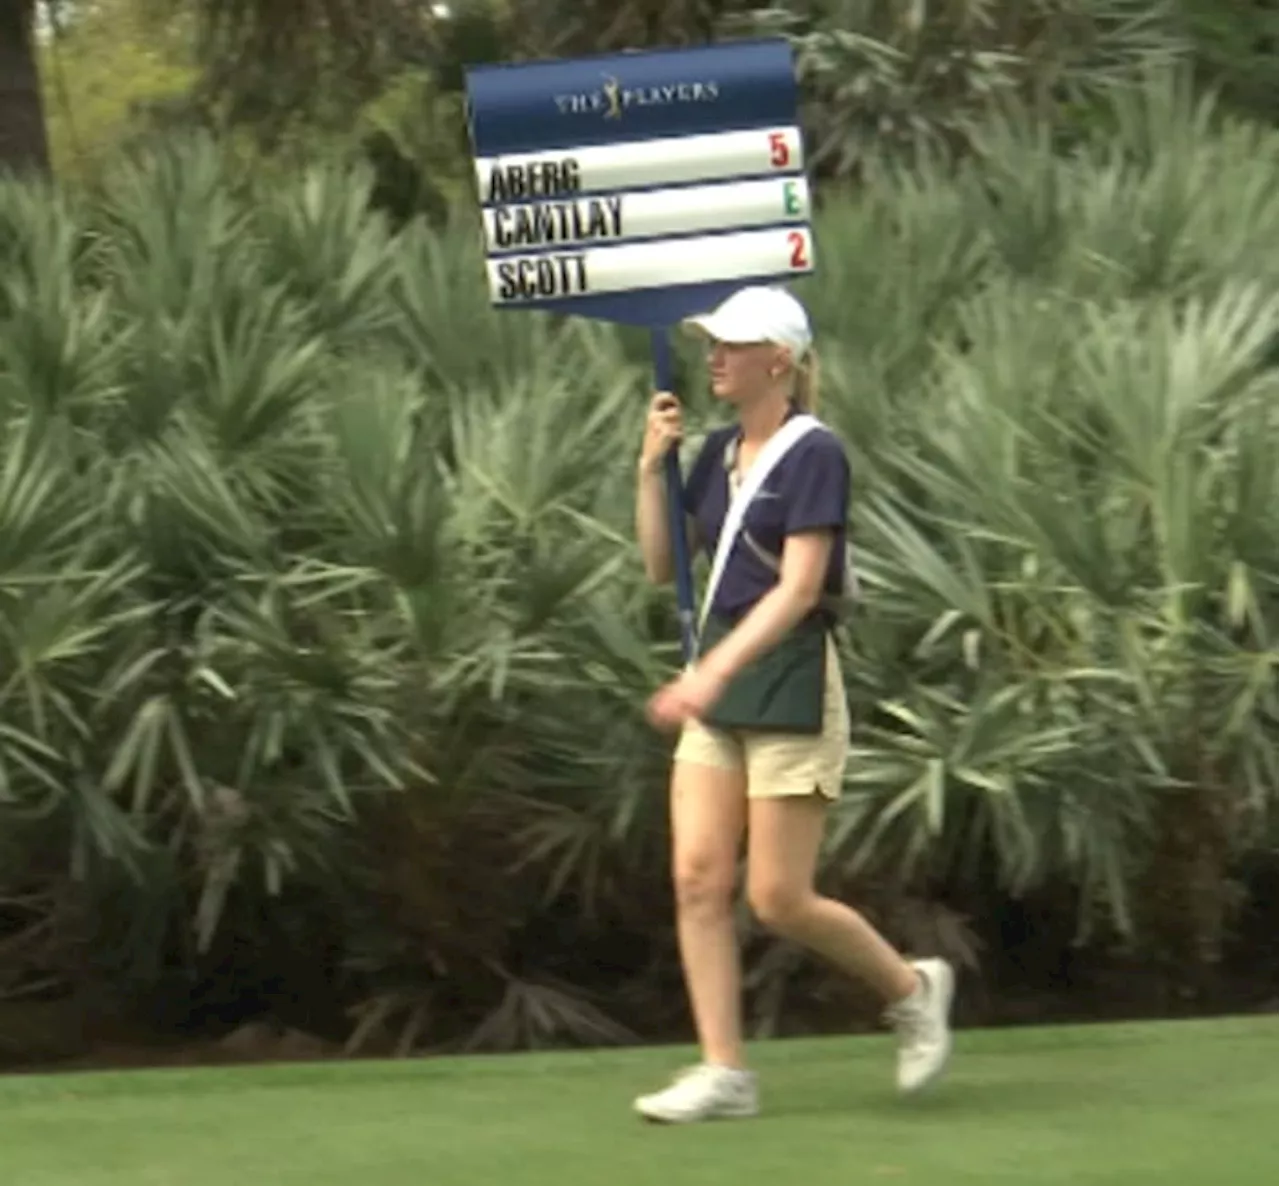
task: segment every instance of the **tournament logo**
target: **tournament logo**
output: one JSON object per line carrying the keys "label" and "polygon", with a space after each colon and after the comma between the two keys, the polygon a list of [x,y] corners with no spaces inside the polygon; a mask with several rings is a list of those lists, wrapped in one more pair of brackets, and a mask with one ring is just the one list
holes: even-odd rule
{"label": "tournament logo", "polygon": [[628,111],[644,108],[716,102],[720,96],[719,84],[714,81],[696,81],[629,87],[613,75],[603,75],[601,86],[594,90],[555,95],[554,101],[560,114],[566,116],[597,116],[611,120],[621,120]]}

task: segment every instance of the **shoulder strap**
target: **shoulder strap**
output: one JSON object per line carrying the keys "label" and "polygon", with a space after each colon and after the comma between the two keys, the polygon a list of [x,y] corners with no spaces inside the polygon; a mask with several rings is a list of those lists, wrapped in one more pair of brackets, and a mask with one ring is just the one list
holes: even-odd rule
{"label": "shoulder strap", "polygon": [[700,628],[705,621],[714,598],[730,553],[736,541],[746,509],[756,495],[771,471],[793,445],[809,432],[822,426],[815,416],[803,413],[792,417],[767,441],[753,462],[731,501],[719,538],[704,596],[699,621]]}

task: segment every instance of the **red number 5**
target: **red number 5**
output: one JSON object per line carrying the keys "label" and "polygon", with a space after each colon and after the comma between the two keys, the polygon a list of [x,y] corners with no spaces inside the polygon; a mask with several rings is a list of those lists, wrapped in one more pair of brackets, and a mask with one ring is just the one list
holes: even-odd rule
{"label": "red number 5", "polygon": [[770,162],[773,167],[779,168],[784,167],[789,163],[790,157],[789,147],[784,132],[773,132],[769,134]]}
{"label": "red number 5", "polygon": [[790,262],[792,268],[802,269],[808,266],[806,251],[806,240],[804,235],[797,231],[788,232],[787,239],[791,249]]}

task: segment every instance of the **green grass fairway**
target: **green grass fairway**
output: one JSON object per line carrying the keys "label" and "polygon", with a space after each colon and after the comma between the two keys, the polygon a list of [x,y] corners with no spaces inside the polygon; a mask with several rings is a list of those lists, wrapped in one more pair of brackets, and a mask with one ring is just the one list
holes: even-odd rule
{"label": "green grass fairway", "polygon": [[676,1128],[645,1126],[629,1110],[631,1095],[664,1079],[689,1051],[644,1049],[531,1056],[271,1066],[265,1068],[57,1075],[0,1079],[0,1181],[6,1186],[558,1186],[753,1186],[852,1186],[861,1182],[891,1186],[1102,1186],[1251,1186],[1274,1183],[1277,1166],[1277,1023],[1274,1018],[960,1033],[950,1075],[929,1097],[902,1103],[890,1091],[890,1044],[882,1037],[756,1044],[767,1114],[756,1120]]}

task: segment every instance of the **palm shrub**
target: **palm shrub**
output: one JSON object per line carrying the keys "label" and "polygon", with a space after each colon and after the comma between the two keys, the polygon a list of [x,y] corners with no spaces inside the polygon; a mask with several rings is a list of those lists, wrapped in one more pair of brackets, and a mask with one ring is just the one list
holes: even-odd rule
{"label": "palm shrub", "polygon": [[[66,216],[62,250],[6,277],[10,335],[6,337],[6,538],[11,545],[5,576],[6,766],[15,819],[55,840],[52,866],[90,886],[83,899],[90,910],[114,896],[92,880],[123,878],[127,894],[187,893],[197,945],[209,943],[229,891],[246,882],[275,890],[291,872],[323,858],[324,841],[368,786],[399,785],[411,763],[389,704],[395,685],[379,668],[391,640],[372,625],[377,590],[326,563],[313,548],[324,519],[302,513],[324,460],[320,392],[330,360],[288,294],[270,284],[248,228],[245,201],[225,191],[211,154],[196,152],[121,174],[105,194]],[[167,930],[162,926],[112,954],[148,966]],[[165,923],[178,899],[135,913]]]}
{"label": "palm shrub", "polygon": [[[281,950],[350,1014],[351,1045],[410,1050],[449,1039],[489,1048],[667,1032],[683,1023],[666,893],[665,745],[643,725],[642,697],[676,662],[670,592],[645,587],[630,536],[632,467],[648,379],[627,335],[581,320],[488,309],[473,225],[391,228],[368,210],[369,178],[333,167],[253,185],[197,141],[122,163],[97,190],[68,197],[12,186],[0,192],[0,885],[0,994],[89,986],[134,1001],[185,993],[237,946],[278,972]],[[982,126],[967,164],[871,162],[857,194],[830,193],[821,222],[822,273],[804,286],[823,340],[825,411],[855,456],[854,522],[867,599],[844,636],[857,750],[824,863],[831,886],[869,901],[899,939],[977,962],[990,902],[1066,892],[1083,943],[1126,945],[1208,974],[1232,933],[1232,878],[1274,835],[1275,633],[1275,136],[1238,123],[1219,126],[1177,89],[1155,84],[1116,98],[1121,137],[1057,156],[1040,126],[1015,110]],[[769,1033],[831,994],[831,981],[745,924],[756,1026]],[[715,415],[689,386],[694,446]],[[680,345],[687,383],[699,381],[691,343]]]}
{"label": "palm shrub", "polygon": [[1107,126],[1107,104],[1115,88],[1127,86],[1137,70],[1188,60],[1193,44],[1174,0],[959,0],[945,4],[875,0],[823,0],[815,4],[757,5],[723,12],[719,22],[730,34],[785,35],[793,45],[812,169],[825,177],[859,177],[866,157],[894,151],[910,158],[923,146],[932,152],[967,155],[995,103],[1022,102],[1049,133],[1066,138],[1091,125]]}
{"label": "palm shrub", "polygon": [[[1273,161],[1254,169],[1271,135],[1240,124],[1212,132],[1209,106],[1159,85],[1121,98],[1116,116],[1127,134],[1065,159],[1018,117],[991,124],[978,141],[982,155],[948,187],[898,186],[898,268],[867,252],[840,252],[883,274],[923,269],[927,279],[895,285],[895,301],[855,262],[848,280],[866,299],[816,282],[811,299],[847,327],[834,352],[832,411],[855,449],[864,476],[854,510],[868,586],[867,608],[849,637],[854,694],[866,722],[832,843],[834,860],[944,887],[986,874],[1014,895],[1059,882],[1077,887],[1082,932],[1100,919],[1184,969],[1208,976],[1221,959],[1240,854],[1269,843],[1274,818],[1276,441],[1274,264],[1261,246],[1275,235]],[[893,386],[858,375],[910,356],[920,369]],[[938,317],[929,298],[968,286]],[[896,303],[918,286],[924,296],[905,317]]]}
{"label": "palm shrub", "polygon": [[[591,845],[606,846],[638,815],[659,748],[639,726],[639,692],[657,679],[662,650],[646,643],[653,594],[617,576],[629,557],[618,546],[619,507],[630,491],[631,465],[601,471],[599,457],[621,457],[635,375],[611,330],[535,318],[493,320],[474,281],[477,259],[417,227],[397,241],[368,212],[368,179],[315,172],[288,192],[239,192],[208,145],[193,145],[124,169],[73,211],[45,208],[41,195],[11,190],[15,242],[27,241],[18,218],[47,231],[9,274],[5,423],[8,528],[5,777],[18,853],[9,868],[16,884],[104,876],[111,890],[87,880],[79,900],[89,912],[123,893],[156,929],[102,937],[112,977],[148,976],[162,958],[199,961],[232,909],[232,927],[259,931],[261,903],[292,883],[342,884],[361,798],[377,788],[420,787],[422,798],[387,830],[371,810],[367,843],[349,872],[357,885],[383,842],[419,841],[423,805],[475,804],[474,834],[499,813],[539,853],[553,880],[589,897],[594,887],[571,867]],[[495,967],[495,956],[441,915],[457,913],[458,901],[425,922],[437,947],[459,934],[472,972]],[[569,829],[574,770],[615,790],[614,802],[597,794]],[[479,915],[502,933],[511,894],[504,882]],[[364,947],[384,950],[373,932],[350,938],[352,965],[365,967]],[[582,728],[606,744],[615,760],[580,750]],[[603,878],[617,880],[625,862],[599,859]],[[419,873],[429,895],[447,867]],[[440,832],[440,811],[426,811],[425,829]]]}

